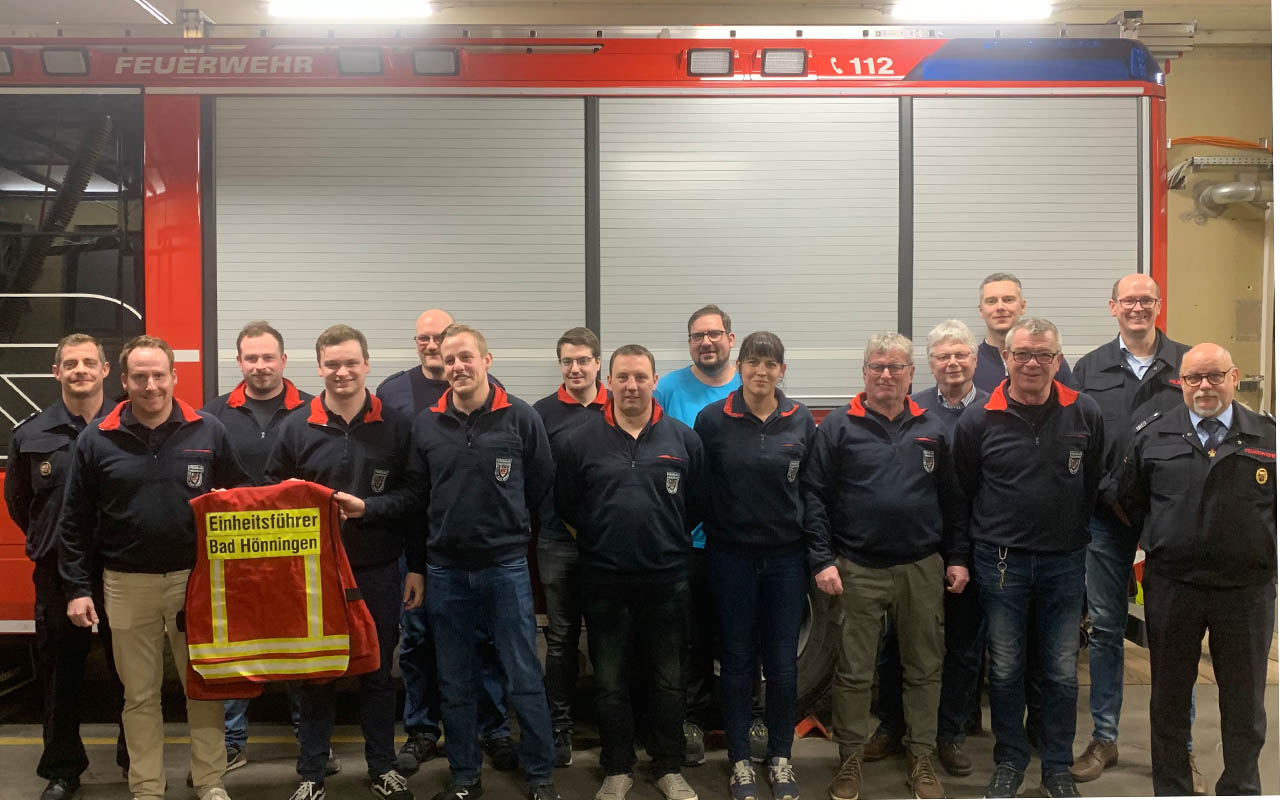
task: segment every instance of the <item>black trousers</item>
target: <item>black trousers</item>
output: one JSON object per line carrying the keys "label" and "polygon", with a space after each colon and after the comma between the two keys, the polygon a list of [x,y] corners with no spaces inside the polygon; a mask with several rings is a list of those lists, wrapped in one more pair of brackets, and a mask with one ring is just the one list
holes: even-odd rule
{"label": "black trousers", "polygon": [[[37,767],[37,775],[47,780],[76,778],[87,769],[89,763],[80,734],[85,665],[93,640],[92,630],[75,626],[66,615],[67,598],[63,582],[58,572],[57,553],[53,551],[36,561],[33,573],[35,593],[34,617],[36,637],[36,657],[43,696],[43,752]],[[123,703],[123,689],[115,668],[109,625],[102,596],[101,575],[98,571],[94,581],[94,602],[100,621],[98,627],[107,665],[108,681],[101,689],[109,694],[112,716],[118,724]],[[119,766],[127,768],[129,761],[122,727],[118,735],[116,761]]]}
{"label": "black trousers", "polygon": [[687,612],[688,639],[682,668],[685,691],[686,718],[704,728],[712,727],[711,708],[714,678],[714,661],[718,648],[717,644],[718,622],[715,615],[715,606],[711,598],[707,569],[705,550],[699,548],[691,551],[689,558],[688,575],[689,597]]}
{"label": "black trousers", "polygon": [[648,703],[651,732],[649,748],[655,777],[679,772],[684,753],[682,722],[685,716],[685,693],[682,678],[682,663],[686,646],[688,583],[682,580],[674,583],[604,584],[583,583],[582,591],[583,609],[588,631],[588,644],[596,685],[596,712],[601,738],[600,763],[607,775],[632,773],[635,762],[635,727],[629,691],[633,667],[638,662],[648,664],[650,681]]}
{"label": "black trousers", "polygon": [[1148,570],[1144,577],[1144,597],[1152,679],[1150,708],[1153,785],[1155,795],[1191,795],[1193,786],[1186,745],[1190,731],[1192,693],[1206,630],[1218,690],[1224,770],[1216,785],[1216,795],[1256,795],[1260,793],[1258,759],[1266,737],[1265,689],[1268,657],[1274,629],[1276,590],[1273,584],[1228,588],[1207,588],[1177,581]]}

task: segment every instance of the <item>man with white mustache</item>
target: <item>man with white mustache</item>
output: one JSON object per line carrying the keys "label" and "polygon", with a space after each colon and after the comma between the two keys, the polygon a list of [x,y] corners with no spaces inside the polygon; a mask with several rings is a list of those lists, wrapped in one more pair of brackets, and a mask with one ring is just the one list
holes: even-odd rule
{"label": "man with white mustache", "polygon": [[1150,709],[1153,788],[1156,795],[1190,795],[1194,778],[1185,744],[1190,732],[1191,700],[1206,630],[1218,689],[1224,770],[1215,787],[1216,795],[1243,795],[1260,793],[1258,761],[1267,728],[1264,692],[1275,617],[1276,548],[1275,421],[1233,401],[1240,377],[1229,352],[1215,343],[1194,345],[1181,360],[1180,377],[1186,412],[1176,408],[1140,428],[1116,476],[1115,494],[1129,519],[1141,527],[1140,545],[1146,553],[1143,588],[1152,677]]}
{"label": "man with white mustache", "polygon": [[[1105,420],[1105,471],[1115,470],[1126,451],[1137,424],[1183,405],[1177,366],[1189,347],[1168,338],[1155,324],[1161,309],[1161,289],[1149,275],[1131,274],[1121,278],[1114,284],[1108,308],[1119,324],[1119,336],[1079,359],[1073,371],[1075,385],[1099,403]],[[1086,555],[1086,590],[1092,626],[1089,649],[1090,705],[1094,723],[1092,740],[1070,770],[1077,782],[1092,781],[1118,762],[1118,727],[1124,680],[1124,641],[1128,615],[1129,581],[1139,532],[1117,516],[1114,495],[1101,492],[1089,524],[1091,538]]]}

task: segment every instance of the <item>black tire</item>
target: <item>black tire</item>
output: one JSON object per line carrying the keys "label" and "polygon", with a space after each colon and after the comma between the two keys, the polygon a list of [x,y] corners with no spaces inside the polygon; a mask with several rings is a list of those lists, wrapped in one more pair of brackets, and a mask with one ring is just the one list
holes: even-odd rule
{"label": "black tire", "polygon": [[797,709],[801,721],[810,715],[826,721],[830,716],[832,686],[841,634],[841,613],[838,597],[828,596],[811,583],[805,615],[801,629],[797,667]]}

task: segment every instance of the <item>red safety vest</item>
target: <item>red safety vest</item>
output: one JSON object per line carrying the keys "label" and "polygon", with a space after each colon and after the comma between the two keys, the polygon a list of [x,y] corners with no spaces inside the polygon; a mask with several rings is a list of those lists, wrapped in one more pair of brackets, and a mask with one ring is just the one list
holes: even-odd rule
{"label": "red safety vest", "polygon": [[188,647],[187,693],[191,698],[212,700],[258,696],[267,681],[325,680],[377,670],[380,656],[375,624],[358,590],[341,540],[338,507],[332,490],[304,481],[288,481],[275,485],[213,492],[191,500],[197,530],[197,560],[187,585],[185,615]]}

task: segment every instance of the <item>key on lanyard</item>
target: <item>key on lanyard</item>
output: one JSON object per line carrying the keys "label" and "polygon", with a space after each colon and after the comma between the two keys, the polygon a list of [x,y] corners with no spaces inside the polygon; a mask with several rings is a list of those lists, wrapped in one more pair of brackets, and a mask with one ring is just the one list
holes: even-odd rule
{"label": "key on lanyard", "polygon": [[1005,575],[1007,568],[1007,562],[1008,548],[997,548],[998,561],[996,566],[999,574],[1000,589],[1004,589]]}

